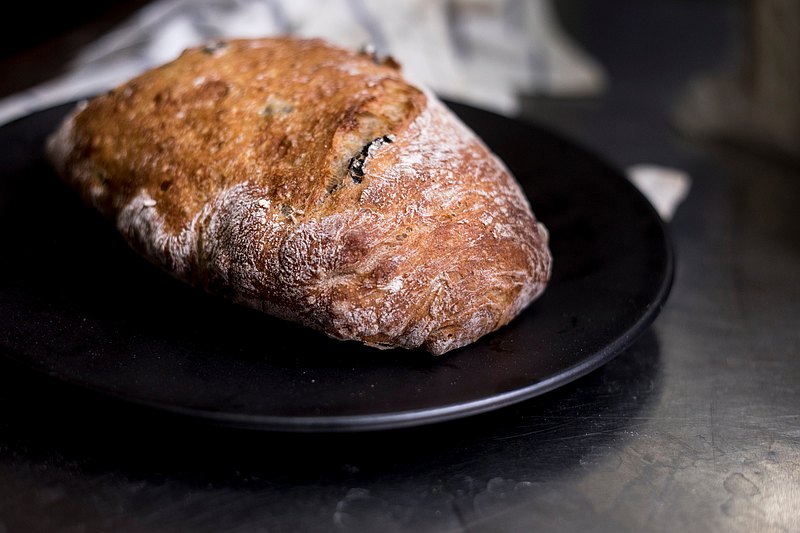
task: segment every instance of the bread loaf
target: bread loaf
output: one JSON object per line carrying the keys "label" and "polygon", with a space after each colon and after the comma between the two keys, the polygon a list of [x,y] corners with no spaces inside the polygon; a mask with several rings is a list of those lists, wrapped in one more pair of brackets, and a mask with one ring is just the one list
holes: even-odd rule
{"label": "bread loaf", "polygon": [[180,57],[78,107],[48,140],[48,152],[57,171],[93,206],[112,221],[134,249],[177,278],[234,301],[315,328],[335,338],[357,340],[376,347],[423,347],[436,355],[461,347],[509,322],[543,291],[552,267],[545,228],[537,222],[520,187],[497,157],[433,95],[406,82],[395,62],[335,47],[318,40],[278,38],[221,42],[185,51]]}

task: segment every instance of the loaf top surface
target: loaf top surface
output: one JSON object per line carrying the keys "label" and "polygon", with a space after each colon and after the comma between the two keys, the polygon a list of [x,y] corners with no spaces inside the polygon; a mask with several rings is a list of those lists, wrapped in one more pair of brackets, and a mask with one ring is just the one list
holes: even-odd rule
{"label": "loaf top surface", "polygon": [[110,218],[132,246],[174,276],[260,310],[309,325],[339,339],[354,339],[380,347],[423,347],[438,354],[469,343],[509,322],[543,291],[552,269],[546,230],[536,220],[518,184],[492,152],[433,95],[406,82],[393,60],[378,61],[371,54],[347,51],[318,40],[277,38],[230,41],[188,50],[175,61],[148,72],[76,109],[49,141],[49,153],[59,172],[96,208]]}
{"label": "loaf top surface", "polygon": [[94,160],[104,162],[104,172],[95,179],[105,182],[95,200],[103,211],[115,209],[107,201],[122,205],[144,188],[157,203],[169,230],[180,230],[211,197],[245,177],[252,186],[269,190],[273,200],[296,221],[312,211],[318,215],[338,211],[365,187],[348,169],[351,158],[372,141],[390,142],[393,134],[413,121],[425,105],[426,95],[404,81],[394,61],[379,62],[372,55],[335,48],[320,40],[275,39],[235,40],[187,50],[178,60],[148,72],[129,83],[91,101],[88,110],[76,118],[77,139],[72,161],[81,161],[89,152]]}

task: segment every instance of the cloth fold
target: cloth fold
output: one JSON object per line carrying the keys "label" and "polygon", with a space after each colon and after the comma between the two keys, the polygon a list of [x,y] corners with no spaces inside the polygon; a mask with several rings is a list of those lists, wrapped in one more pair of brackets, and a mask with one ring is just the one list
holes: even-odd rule
{"label": "cloth fold", "polygon": [[55,105],[90,96],[109,89],[146,70],[174,59],[184,49],[213,39],[291,34],[306,37],[319,37],[352,49],[371,43],[379,54],[392,54],[403,66],[406,76],[448,98],[511,115],[518,110],[518,93],[538,93],[554,96],[590,96],[605,88],[605,71],[560,30],[549,0],[451,0],[447,1],[409,0],[388,3],[381,0],[160,0],[147,5],[115,29],[82,50],[70,64],[64,75],[0,102],[0,124]]}

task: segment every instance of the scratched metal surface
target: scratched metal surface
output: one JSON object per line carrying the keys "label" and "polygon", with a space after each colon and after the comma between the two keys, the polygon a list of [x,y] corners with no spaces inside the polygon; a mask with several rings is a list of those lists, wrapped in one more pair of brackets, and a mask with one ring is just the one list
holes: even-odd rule
{"label": "scratched metal surface", "polygon": [[[53,402],[62,396],[12,368],[0,368],[0,532],[31,531],[493,531],[797,531],[800,526],[800,233],[795,204],[800,196],[799,170],[743,151],[705,147],[676,138],[667,127],[667,105],[694,71],[722,62],[736,25],[730,6],[720,3],[607,1],[604,25],[577,16],[571,23],[611,71],[615,84],[606,98],[572,103],[530,101],[526,115],[561,129],[621,165],[647,161],[684,168],[694,176],[693,190],[671,224],[678,257],[677,275],[671,299],[653,327],[631,349],[601,369],[550,394],[498,412],[433,427],[364,435],[276,436],[187,425],[170,418],[141,417],[119,406],[97,407],[84,398]],[[677,33],[665,20],[683,24]]]}

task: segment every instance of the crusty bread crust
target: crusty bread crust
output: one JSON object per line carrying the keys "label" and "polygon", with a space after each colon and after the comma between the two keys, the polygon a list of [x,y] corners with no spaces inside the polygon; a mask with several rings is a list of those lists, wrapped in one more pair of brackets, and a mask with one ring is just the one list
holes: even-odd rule
{"label": "crusty bread crust", "polygon": [[353,339],[379,347],[424,347],[435,355],[465,345],[509,322],[543,291],[552,269],[545,228],[537,223],[520,188],[503,164],[436,97],[405,82],[393,61],[379,62],[369,55],[342,50],[318,40],[276,39],[232,41],[186,51],[181,57],[77,108],[47,143],[55,167],[95,208],[112,219],[133,248],[176,277],[262,311],[306,324],[339,339]]}

